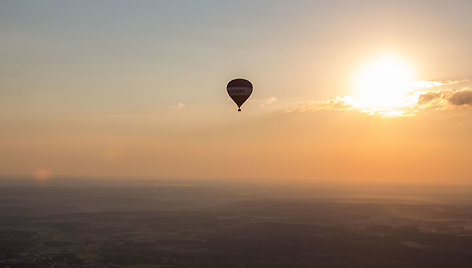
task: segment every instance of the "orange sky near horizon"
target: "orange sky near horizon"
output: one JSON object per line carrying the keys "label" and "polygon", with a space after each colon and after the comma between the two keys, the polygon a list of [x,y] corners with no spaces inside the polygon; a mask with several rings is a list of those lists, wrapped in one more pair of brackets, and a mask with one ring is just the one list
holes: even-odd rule
{"label": "orange sky near horizon", "polygon": [[[3,174],[25,174],[17,171],[27,170],[34,173],[40,170],[47,170],[54,176],[138,176],[174,178],[255,178],[372,181],[424,182],[451,183],[468,183],[468,172],[470,165],[468,155],[472,146],[468,134],[472,129],[472,121],[467,111],[454,111],[455,115],[438,111],[426,111],[414,116],[406,117],[384,118],[353,111],[323,111],[291,112],[276,110],[265,113],[249,111],[239,114],[225,114],[211,122],[205,121],[200,124],[197,117],[204,116],[197,107],[162,116],[175,122],[148,123],[153,115],[117,116],[106,116],[102,118],[83,118],[84,131],[79,131],[75,122],[68,124],[62,121],[60,128],[50,127],[50,134],[46,131],[28,136],[3,138],[1,142],[2,152],[0,156]],[[110,130],[106,124],[111,122],[120,126]],[[176,128],[175,121],[183,124]]]}

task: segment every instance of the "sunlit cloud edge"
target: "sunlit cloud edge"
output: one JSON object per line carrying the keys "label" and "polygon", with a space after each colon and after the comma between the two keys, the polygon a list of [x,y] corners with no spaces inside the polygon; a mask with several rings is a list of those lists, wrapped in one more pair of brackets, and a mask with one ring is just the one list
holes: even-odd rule
{"label": "sunlit cloud edge", "polygon": [[284,111],[288,113],[298,113],[322,111],[355,111],[369,115],[386,118],[399,117],[409,117],[417,115],[420,112],[426,110],[442,111],[461,110],[472,110],[472,80],[468,79],[462,80],[438,81],[416,81],[412,83],[411,89],[401,102],[396,105],[386,107],[371,105],[363,105],[362,102],[350,96],[339,96],[326,100],[317,100],[289,105]]}

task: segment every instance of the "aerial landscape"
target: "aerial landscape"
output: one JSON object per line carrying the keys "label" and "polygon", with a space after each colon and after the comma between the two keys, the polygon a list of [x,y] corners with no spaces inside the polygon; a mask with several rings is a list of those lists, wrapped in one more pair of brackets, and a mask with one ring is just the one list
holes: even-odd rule
{"label": "aerial landscape", "polygon": [[343,186],[330,183],[300,183],[303,188],[261,181],[175,181],[133,180],[133,186],[128,181],[78,180],[64,178],[46,185],[25,186],[29,181],[6,180],[1,184],[0,227],[0,265],[7,267],[117,267],[468,267],[472,260],[472,192],[455,187],[388,185],[375,185],[375,190],[367,190],[353,186]]}
{"label": "aerial landscape", "polygon": [[471,2],[463,0],[289,1],[278,0],[228,1],[205,0],[147,1],[117,1],[0,0],[0,268],[39,267],[236,267],[419,268],[472,268],[472,159],[472,67]]}

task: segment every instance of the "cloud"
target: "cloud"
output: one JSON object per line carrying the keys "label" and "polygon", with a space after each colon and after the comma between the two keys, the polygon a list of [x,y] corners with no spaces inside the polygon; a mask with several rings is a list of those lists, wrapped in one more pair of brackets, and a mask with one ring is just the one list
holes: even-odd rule
{"label": "cloud", "polygon": [[349,96],[342,97],[338,97],[324,101],[312,101],[308,103],[301,105],[294,105],[285,111],[290,113],[295,112],[305,112],[328,111],[340,111],[342,112],[355,111],[373,116],[390,117],[398,117],[411,116],[415,114],[415,107],[405,106],[393,107],[372,107],[364,106]]}
{"label": "cloud", "polygon": [[271,104],[277,101],[277,98],[273,96],[271,97],[270,98],[266,100],[266,104]]}
{"label": "cloud", "polygon": [[356,111],[374,116],[389,117],[397,117],[412,116],[424,110],[435,110],[439,111],[462,109],[472,109],[472,80],[458,80],[456,81],[416,81],[413,85],[411,91],[397,104],[385,107],[381,106],[363,105],[361,101],[355,99],[349,96],[339,97],[322,101],[313,101],[289,105],[285,112],[345,111]]}
{"label": "cloud", "polygon": [[177,103],[179,104],[169,106],[170,109],[178,111],[183,110],[185,108],[185,104],[181,102]]}
{"label": "cloud", "polygon": [[271,109],[271,110],[280,108],[279,105],[280,104],[278,100],[275,96],[272,96],[266,99],[250,99],[251,102],[256,103],[259,107],[261,109]]}
{"label": "cloud", "polygon": [[458,108],[465,109],[472,109],[472,80],[461,80],[459,81],[451,81],[447,83],[434,88],[430,91],[420,95],[418,98],[418,105],[423,109],[446,110],[453,110]]}
{"label": "cloud", "polygon": [[424,94],[423,94],[419,96],[418,100],[418,104],[426,104],[434,100],[438,99],[442,97],[442,94],[439,92],[429,92]]}
{"label": "cloud", "polygon": [[354,104],[352,98],[348,96],[342,97],[338,97],[331,99],[323,101],[312,101],[308,103],[296,104],[292,105],[286,109],[286,112],[302,112],[330,110],[339,111],[348,111],[354,109]]}
{"label": "cloud", "polygon": [[454,92],[452,95],[448,100],[450,104],[457,106],[469,105],[470,107],[472,104],[472,90],[462,90],[464,91]]}

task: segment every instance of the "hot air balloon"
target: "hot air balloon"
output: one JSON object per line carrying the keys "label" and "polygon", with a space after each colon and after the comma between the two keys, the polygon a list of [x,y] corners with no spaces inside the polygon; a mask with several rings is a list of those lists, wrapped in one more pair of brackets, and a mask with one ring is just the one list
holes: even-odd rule
{"label": "hot air balloon", "polygon": [[241,111],[240,106],[247,100],[251,94],[253,90],[253,87],[250,81],[243,79],[234,79],[229,82],[227,86],[227,91],[229,95],[232,99],[237,105],[238,107],[238,111]]}

